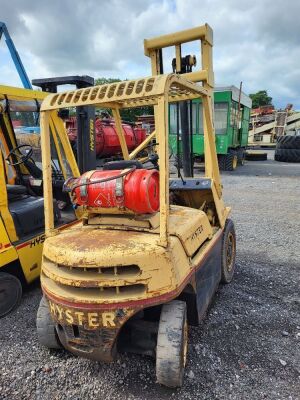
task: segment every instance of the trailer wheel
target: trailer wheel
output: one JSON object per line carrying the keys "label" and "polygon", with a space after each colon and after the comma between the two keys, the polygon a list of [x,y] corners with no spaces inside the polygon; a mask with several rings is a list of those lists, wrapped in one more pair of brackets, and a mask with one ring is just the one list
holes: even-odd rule
{"label": "trailer wheel", "polygon": [[228,219],[226,222],[223,234],[222,247],[221,273],[221,283],[230,283],[233,277],[235,269],[236,247],[236,237],[234,225],[232,220]]}
{"label": "trailer wheel", "polygon": [[62,347],[59,341],[54,321],[52,320],[47,301],[43,296],[38,309],[36,322],[38,339],[41,344],[46,347],[52,349],[61,349]]}
{"label": "trailer wheel", "polygon": [[233,171],[237,168],[238,162],[238,157],[236,153],[237,152],[229,152],[228,154],[219,156],[219,166],[220,170],[227,171]]}
{"label": "trailer wheel", "polygon": [[4,272],[0,272],[0,319],[15,309],[19,304],[21,300],[22,294],[22,287],[21,283],[19,279],[13,275]]}
{"label": "trailer wheel", "polygon": [[186,362],[188,337],[187,315],[186,304],[184,301],[175,300],[163,305],[160,317],[157,341],[156,358],[156,376],[159,383],[169,387],[181,387],[183,382],[184,370]]}

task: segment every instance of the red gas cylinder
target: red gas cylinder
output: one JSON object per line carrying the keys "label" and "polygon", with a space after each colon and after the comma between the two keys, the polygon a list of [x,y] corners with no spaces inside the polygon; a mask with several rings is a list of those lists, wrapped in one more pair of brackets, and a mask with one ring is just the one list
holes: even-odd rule
{"label": "red gas cylinder", "polygon": [[143,142],[146,138],[146,130],[142,128],[138,127],[139,128],[134,128],[133,127],[136,141],[136,146],[137,146]]}
{"label": "red gas cylinder", "polygon": [[[112,207],[126,208],[131,210],[138,214],[151,213],[158,211],[159,207],[159,174],[157,170],[136,169],[123,177],[118,177],[125,171],[117,170],[109,170],[89,172],[84,174],[72,183],[73,202],[78,205],[83,205],[93,207],[114,208]],[[103,182],[97,182],[108,178],[114,178]]]}
{"label": "red gas cylinder", "polygon": [[76,117],[72,117],[72,116],[65,120],[65,124],[67,132],[70,142],[75,142],[77,138],[77,128]]}
{"label": "red gas cylinder", "polygon": [[[97,156],[102,157],[109,156],[117,154],[121,152],[121,148],[115,125],[114,120],[104,120],[98,119],[95,121],[96,143],[96,150]],[[126,143],[129,151],[132,151],[136,146],[142,142],[142,140],[139,142],[136,137],[134,129],[128,124],[122,123],[122,126]],[[138,132],[138,135],[141,136],[141,133]]]}
{"label": "red gas cylinder", "polygon": [[[121,148],[114,121],[112,118],[98,119],[95,120],[96,148],[96,153],[98,157],[109,157],[121,153]],[[131,151],[146,139],[146,130],[139,127],[137,128],[122,122],[122,126],[126,143],[129,151]],[[77,138],[77,128],[76,117],[69,117],[65,122],[68,136],[71,142],[75,142]]]}

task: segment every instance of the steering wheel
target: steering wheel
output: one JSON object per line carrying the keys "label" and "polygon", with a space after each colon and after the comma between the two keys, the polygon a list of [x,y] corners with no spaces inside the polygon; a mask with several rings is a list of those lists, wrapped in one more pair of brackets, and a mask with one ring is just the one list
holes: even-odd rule
{"label": "steering wheel", "polygon": [[[33,150],[32,146],[28,145],[20,145],[11,150],[6,158],[7,163],[12,166],[16,166],[22,164],[31,158],[32,154],[33,154]],[[16,157],[18,161],[14,162],[11,161],[11,156],[15,156]],[[23,151],[27,152],[25,154],[20,150],[22,149],[28,149]]]}

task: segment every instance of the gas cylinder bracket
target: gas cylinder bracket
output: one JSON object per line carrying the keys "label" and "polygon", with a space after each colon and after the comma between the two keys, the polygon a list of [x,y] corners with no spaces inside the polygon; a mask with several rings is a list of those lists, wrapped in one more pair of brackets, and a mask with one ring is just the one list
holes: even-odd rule
{"label": "gas cylinder bracket", "polygon": [[89,182],[89,179],[87,178],[83,178],[82,181],[82,185],[80,187],[80,197],[82,198],[86,198],[88,194],[87,190],[87,186]]}
{"label": "gas cylinder bracket", "polygon": [[123,177],[120,177],[116,179],[116,183],[115,190],[116,197],[122,197],[124,196],[124,192]]}

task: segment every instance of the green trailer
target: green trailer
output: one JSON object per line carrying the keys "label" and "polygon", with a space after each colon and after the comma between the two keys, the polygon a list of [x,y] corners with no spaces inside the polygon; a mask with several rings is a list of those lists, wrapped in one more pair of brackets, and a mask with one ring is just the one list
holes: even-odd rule
{"label": "green trailer", "polygon": [[[244,93],[234,86],[228,87],[219,87],[214,90],[214,110],[215,132],[216,147],[220,169],[232,171],[236,168],[238,164],[243,165],[245,157],[245,150],[248,143],[248,137],[250,114],[252,102],[250,98]],[[192,101],[192,108],[191,119],[192,131],[191,150],[195,161],[204,161],[204,144],[202,104],[201,99],[196,99]],[[181,133],[180,118],[178,118],[179,107],[175,104],[171,104],[169,112],[170,140],[170,146],[173,154],[181,154],[182,150],[181,141]],[[179,145],[176,144],[179,140]]]}

